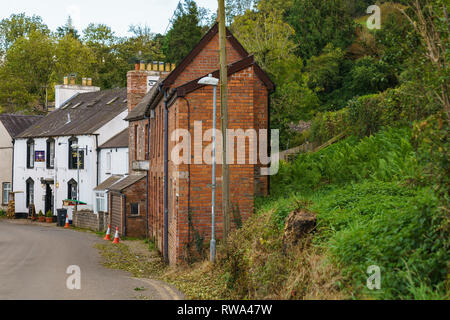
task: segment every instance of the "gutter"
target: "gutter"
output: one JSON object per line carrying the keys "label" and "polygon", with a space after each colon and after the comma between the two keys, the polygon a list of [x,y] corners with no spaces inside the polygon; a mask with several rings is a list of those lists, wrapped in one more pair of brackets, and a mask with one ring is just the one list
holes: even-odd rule
{"label": "gutter", "polygon": [[[149,238],[149,169],[146,173],[146,237]],[[146,140],[147,145],[146,160],[150,162],[150,116],[146,116],[147,120],[147,142]]]}

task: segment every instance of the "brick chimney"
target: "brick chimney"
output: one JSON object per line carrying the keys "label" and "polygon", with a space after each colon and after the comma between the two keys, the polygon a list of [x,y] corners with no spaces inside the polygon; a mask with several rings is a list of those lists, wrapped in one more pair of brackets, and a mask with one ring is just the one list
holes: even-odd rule
{"label": "brick chimney", "polygon": [[132,70],[127,73],[127,95],[128,111],[133,110],[158,80],[166,77],[175,67],[174,65],[169,65],[165,66],[162,62],[162,67],[157,69],[155,67],[157,63],[159,67],[160,62],[154,62],[146,66],[143,62],[137,62],[135,66],[135,70]]}

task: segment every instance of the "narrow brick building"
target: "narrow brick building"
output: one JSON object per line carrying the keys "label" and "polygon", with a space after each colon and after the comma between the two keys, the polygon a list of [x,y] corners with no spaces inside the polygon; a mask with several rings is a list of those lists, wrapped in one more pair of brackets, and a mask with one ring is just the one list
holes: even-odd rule
{"label": "narrow brick building", "polygon": [[[148,160],[147,182],[148,196],[147,219],[148,233],[171,264],[176,264],[199,250],[198,243],[202,241],[207,245],[211,236],[211,184],[212,166],[201,159],[195,159],[194,150],[206,150],[212,141],[202,138],[205,131],[212,128],[213,87],[198,84],[199,79],[210,74],[219,78],[219,49],[218,26],[216,23],[206,34],[185,59],[164,79],[160,81],[145,95],[143,82],[137,71],[129,71],[128,82],[134,89],[128,88],[129,114],[127,118],[130,124],[129,128],[130,166],[131,170],[136,169],[142,161]],[[231,33],[227,29],[228,78],[229,102],[229,129],[251,129],[260,130],[269,128],[269,96],[275,86]],[[249,151],[241,162],[230,165],[230,199],[234,214],[231,221],[244,220],[254,212],[254,196],[268,194],[269,176],[261,176],[261,163],[249,163]],[[186,154],[184,149],[180,155],[192,161],[180,164],[171,157],[173,149],[183,139],[172,135],[176,129],[183,129],[191,134],[189,145],[191,151]],[[216,235],[219,240],[223,232],[223,216],[221,210],[221,165],[217,164],[216,213]],[[220,130],[220,97],[218,93],[218,104],[216,118],[216,127]],[[201,122],[200,141],[195,137],[198,132],[193,128]],[[134,106],[130,101],[137,101],[136,96],[143,98]],[[250,143],[246,140],[247,151]]]}

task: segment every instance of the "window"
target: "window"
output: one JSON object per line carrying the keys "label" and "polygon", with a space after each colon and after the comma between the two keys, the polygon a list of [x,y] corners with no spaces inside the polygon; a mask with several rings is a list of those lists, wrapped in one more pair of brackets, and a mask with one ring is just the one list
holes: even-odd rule
{"label": "window", "polygon": [[29,206],[34,204],[34,182],[30,177],[26,182],[26,207],[29,208]]}
{"label": "window", "polygon": [[68,183],[68,199],[73,200],[78,200],[77,195],[77,182],[73,179],[71,179]]}
{"label": "window", "polygon": [[96,205],[97,213],[100,212],[107,212],[106,201],[106,197],[105,193],[101,192],[97,192],[96,195]]}
{"label": "window", "polygon": [[77,154],[77,150],[71,146],[79,143],[77,138],[72,138],[70,139],[69,140],[69,169],[78,169],[77,162],[78,160],[79,162],[79,169],[84,169],[84,153],[83,149],[78,149],[78,157]]}
{"label": "window", "polygon": [[132,203],[130,204],[131,208],[131,215],[136,216],[140,215],[139,214],[139,203]]}
{"label": "window", "polygon": [[34,140],[31,139],[27,141],[27,168],[34,168],[34,163],[35,145]]}
{"label": "window", "polygon": [[47,158],[46,160],[48,169],[52,169],[54,168],[55,150],[55,140],[53,139],[48,139],[47,142]]}
{"label": "window", "polygon": [[4,205],[8,204],[10,199],[9,194],[11,191],[11,183],[7,182],[5,183],[3,183],[3,188],[2,186],[3,193],[2,202]]}
{"label": "window", "polygon": [[111,173],[111,152],[107,152],[106,155],[106,173],[109,174]]}

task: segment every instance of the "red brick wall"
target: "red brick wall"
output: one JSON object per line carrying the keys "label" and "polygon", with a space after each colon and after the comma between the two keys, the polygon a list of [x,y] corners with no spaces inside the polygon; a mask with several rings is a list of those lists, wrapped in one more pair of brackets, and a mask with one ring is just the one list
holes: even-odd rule
{"label": "red brick wall", "polygon": [[[146,190],[146,178],[141,179],[141,180],[127,188],[123,192],[125,195],[126,224],[126,236],[131,237],[135,237],[142,238],[146,236],[146,196],[145,198]],[[139,203],[139,216],[131,216],[131,203]]]}
{"label": "red brick wall", "polygon": [[[211,72],[218,70],[220,66],[219,61],[219,37],[217,33],[211,40],[186,68],[177,78],[172,86],[173,87],[177,87],[185,83],[206,75]],[[227,41],[227,60],[228,64],[230,64],[243,59],[246,56],[243,56],[233,47],[229,41]]]}
{"label": "red brick wall", "polygon": [[[194,236],[194,231],[188,225],[188,211],[192,212],[194,228],[204,239],[207,247],[211,236],[211,165],[204,164],[176,165],[169,159],[169,242],[169,259],[172,264],[180,262],[186,254],[186,245]],[[229,79],[229,129],[255,129],[268,128],[268,116],[267,89],[256,75],[252,66],[233,74]],[[149,211],[149,234],[159,249],[163,252],[164,208],[163,198],[164,186],[164,103],[162,100],[155,110],[155,118],[150,121],[150,132]],[[257,193],[267,194],[268,177],[259,177],[260,166],[248,164],[248,151],[247,151],[244,164],[230,165],[230,185],[231,203],[238,207],[243,221],[254,212],[254,198]],[[218,53],[218,36],[216,35],[178,77],[172,87],[173,88],[200,77],[219,68]],[[191,93],[186,96],[190,103],[191,156],[194,156],[194,121],[203,121],[203,133],[212,127],[213,91],[211,87],[204,87]],[[169,158],[172,149],[177,143],[170,141],[171,132],[178,128],[188,128],[188,106],[184,99],[179,98],[169,109]],[[130,122],[130,169],[136,151],[136,159],[141,160],[145,159],[145,130],[146,120]],[[221,185],[221,165],[217,164],[216,169],[217,186],[216,191],[216,235],[219,240],[222,236],[223,220],[221,209],[222,194]],[[228,43],[228,64],[244,58]],[[220,130],[220,96],[218,91],[218,102],[216,120],[216,126]],[[138,146],[135,145],[134,132],[136,124],[138,132]],[[201,142],[204,150],[212,141]],[[249,145],[247,140],[246,144],[247,150]]]}
{"label": "red brick wall", "polygon": [[137,105],[147,93],[147,78],[150,73],[148,71],[144,71],[132,70],[127,73],[127,100],[128,110],[130,111],[136,107]]}
{"label": "red brick wall", "polygon": [[[208,245],[211,235],[211,180],[212,166],[206,164],[176,165],[169,160],[169,258],[171,263],[178,263],[186,254],[186,244],[193,239],[194,231],[188,227],[188,211],[192,212],[194,228],[205,240]],[[231,76],[229,80],[229,129],[236,129],[267,128],[267,96],[267,91],[254,73],[252,66]],[[156,117],[150,126],[151,133],[150,176],[151,185],[149,197],[150,201],[150,232],[160,250],[163,250],[163,137],[163,101],[155,110]],[[245,164],[238,164],[230,165],[230,189],[231,203],[239,208],[240,214],[243,221],[253,213],[255,192],[267,193],[266,177],[264,176],[262,185],[258,183],[259,166],[249,164],[249,151],[245,156]],[[203,133],[212,127],[213,92],[211,87],[204,87],[187,95],[190,105],[191,156],[194,157],[194,121],[203,121]],[[169,108],[169,135],[177,128],[188,128],[188,106],[184,99],[179,99]],[[219,240],[222,236],[223,226],[223,217],[221,211],[222,192],[221,185],[221,165],[217,164],[216,169],[217,186],[216,191],[216,235]],[[216,126],[220,130],[220,96],[218,102],[216,121]],[[172,150],[177,142],[169,141],[169,158]],[[203,141],[202,146],[204,150],[212,141]],[[260,94],[264,91],[263,97],[256,97],[255,94]],[[246,140],[246,149],[250,145]]]}

